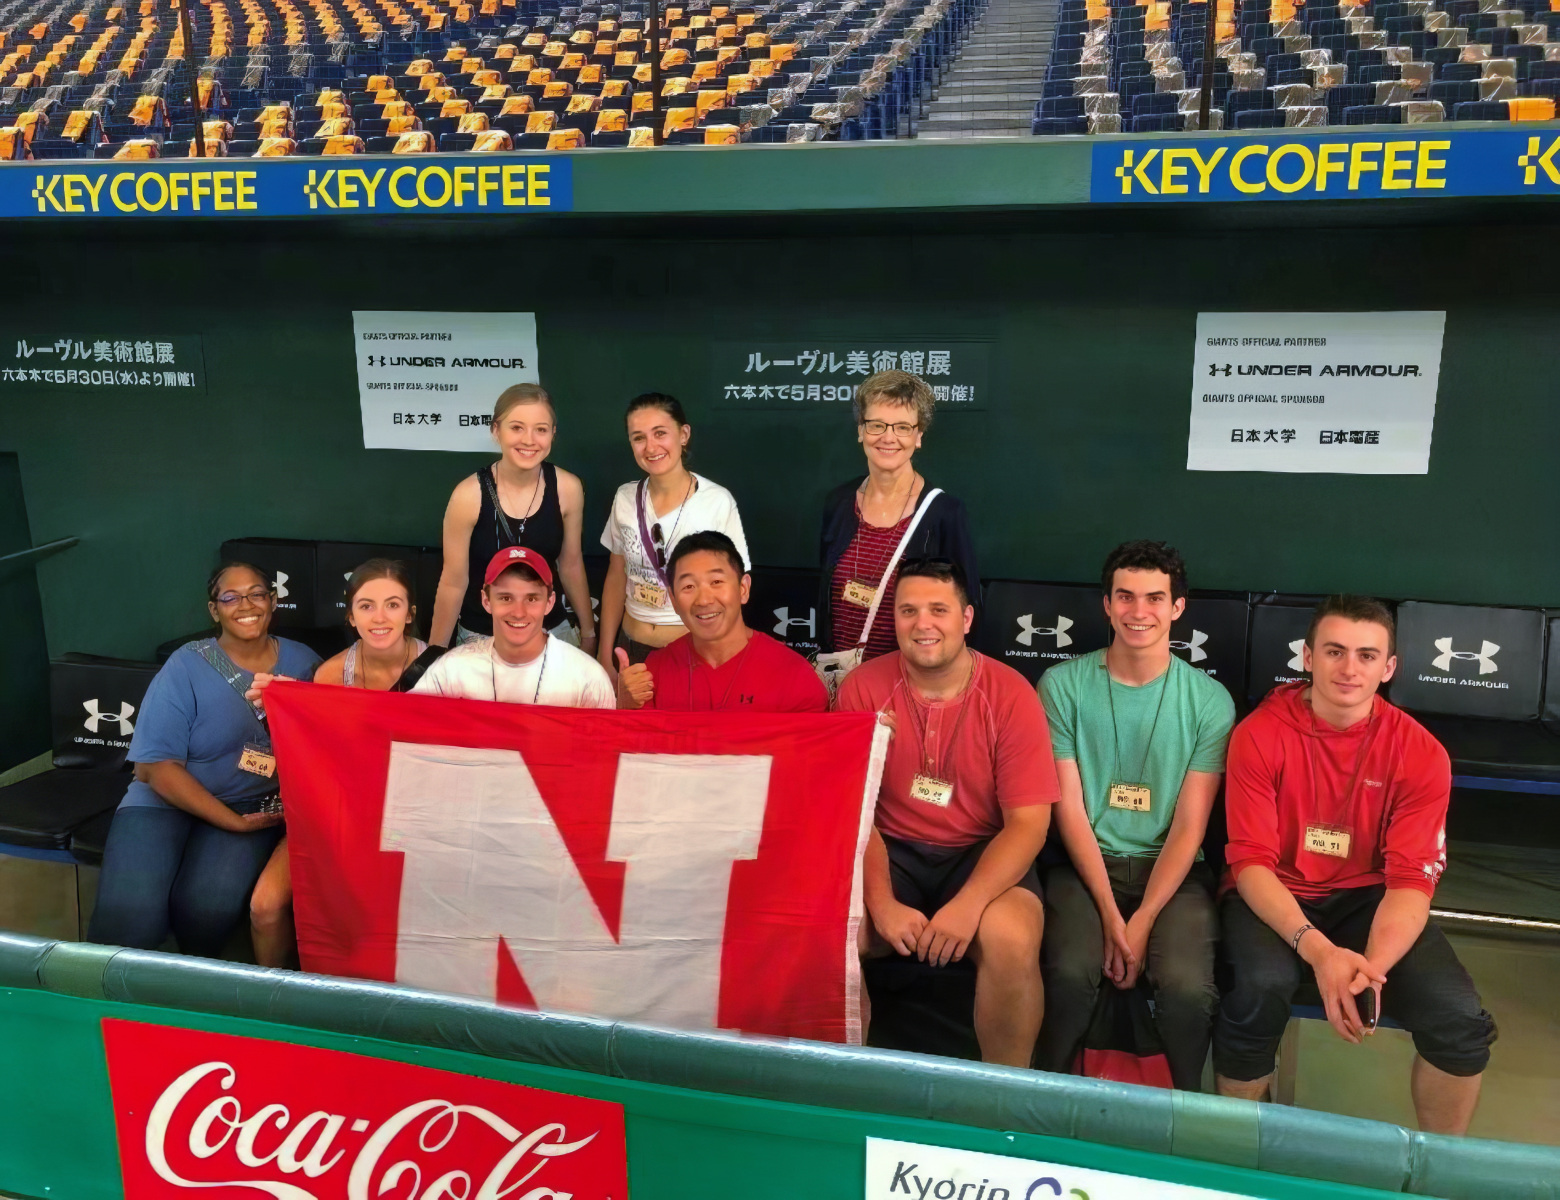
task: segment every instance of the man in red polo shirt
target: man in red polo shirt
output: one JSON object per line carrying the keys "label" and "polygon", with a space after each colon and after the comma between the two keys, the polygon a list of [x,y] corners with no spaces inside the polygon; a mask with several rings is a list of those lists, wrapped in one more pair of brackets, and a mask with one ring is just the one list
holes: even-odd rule
{"label": "man in red polo shirt", "polygon": [[827,712],[828,693],[807,661],[790,648],[745,626],[741,607],[749,598],[750,580],[739,551],[729,537],[715,530],[688,535],[679,541],[665,569],[672,585],[669,600],[690,633],[649,655],[643,664],[629,665],[626,652],[618,649],[618,708],[648,707],[664,711]]}
{"label": "man in red polo shirt", "polygon": [[975,1030],[984,1062],[1030,1067],[1044,1006],[1039,961],[1043,914],[1035,865],[1059,788],[1046,719],[1034,688],[1012,668],[969,649],[965,641],[974,616],[960,567],[943,559],[907,561],[900,569],[892,607],[899,652],[868,661],[845,677],[836,702],[837,711],[875,711],[895,730],[885,763],[872,834],[864,861],[864,894],[869,921],[863,953],[894,951],[941,967],[970,953],[976,967]]}
{"label": "man in red polo shirt", "polygon": [[1472,1119],[1496,1029],[1465,969],[1429,913],[1434,889],[1446,862],[1444,828],[1452,778],[1447,753],[1423,726],[1376,694],[1396,668],[1394,617],[1379,600],[1339,595],[1322,602],[1313,617],[1302,655],[1311,680],[1276,688],[1233,733],[1227,764],[1228,891],[1221,904],[1224,947],[1233,985],[1223,993],[1212,1044],[1219,1091],[1226,1096],[1264,1098],[1293,1001],[1320,998],[1339,1036],[1356,1045],[1375,1028],[1375,1012],[1390,1016],[1410,1032],[1417,1050],[1410,1082],[1419,1125],[1426,1132],[1463,1134]]}

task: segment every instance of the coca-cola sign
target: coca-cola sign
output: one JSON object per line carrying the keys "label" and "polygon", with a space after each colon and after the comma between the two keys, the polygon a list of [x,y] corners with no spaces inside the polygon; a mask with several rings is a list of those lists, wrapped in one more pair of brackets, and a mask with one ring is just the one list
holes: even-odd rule
{"label": "coca-cola sign", "polygon": [[285,1200],[628,1200],[623,1109],[618,1104],[347,1053],[251,1038],[112,1019],[102,1020],[126,1200],[165,1200],[179,1189],[200,1189],[213,1200],[265,1195]]}

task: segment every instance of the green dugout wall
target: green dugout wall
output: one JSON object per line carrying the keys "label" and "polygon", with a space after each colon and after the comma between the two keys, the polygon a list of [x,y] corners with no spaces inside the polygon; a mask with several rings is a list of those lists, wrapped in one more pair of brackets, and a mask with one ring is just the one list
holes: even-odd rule
{"label": "green dugout wall", "polygon": [[[79,535],[83,545],[38,567],[51,649],[135,656],[205,620],[200,586],[222,539],[254,535],[435,543],[447,493],[480,455],[363,450],[350,323],[353,308],[536,311],[543,380],[561,401],[556,460],[585,479],[587,550],[595,544],[613,487],[634,474],[619,420],[627,397],[651,387],[680,395],[693,415],[694,466],[736,491],[760,565],[813,564],[820,498],[862,462],[843,404],[774,415],[719,408],[714,343],[989,339],[992,363],[985,411],[949,414],[930,432],[920,465],[970,506],[986,576],[1088,580],[1108,546],[1133,535],[1170,538],[1186,552],[1198,586],[1303,591],[1347,589],[1442,600],[1529,605],[1560,604],[1560,564],[1551,516],[1560,504],[1553,449],[1560,437],[1560,308],[1553,198],[1435,195],[1348,201],[1188,203],[1140,207],[1099,191],[1110,164],[1090,163],[1087,143],[1034,140],[988,148],[908,144],[576,156],[572,212],[540,216],[330,214],[270,220],[55,218],[12,223],[1,351],[14,339],[201,337],[206,388],[114,398],[8,382],[0,388],[0,449],[17,452],[35,541]],[[1356,310],[1445,308],[1447,320],[1431,469],[1424,477],[1189,473],[1185,469],[1194,326],[1198,310]]]}
{"label": "green dugout wall", "polygon": [[53,1200],[109,1200],[122,1194],[100,1021],[114,1017],[341,1050],[621,1103],[626,1110],[629,1184],[633,1200],[861,1200],[866,1137],[877,1137],[1104,1170],[1142,1179],[1188,1184],[1276,1200],[1315,1200],[1409,1193],[1459,1200],[1550,1200],[1560,1193],[1560,1149],[1419,1135],[1394,1126],[1274,1106],[887,1053],[818,1045],[659,1031],[584,1018],[543,1016],[397,988],[155,954],[0,935],[0,1189],[7,1195]]}

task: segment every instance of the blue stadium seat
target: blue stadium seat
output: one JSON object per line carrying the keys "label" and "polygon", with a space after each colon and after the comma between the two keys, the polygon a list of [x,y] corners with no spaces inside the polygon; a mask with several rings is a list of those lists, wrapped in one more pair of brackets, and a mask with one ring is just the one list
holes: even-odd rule
{"label": "blue stadium seat", "polygon": [[1468,102],[1456,104],[1453,110],[1453,121],[1510,121],[1509,108],[1504,101],[1494,101],[1492,102]]}
{"label": "blue stadium seat", "polygon": [[1344,125],[1401,124],[1401,109],[1392,105],[1359,105],[1346,108],[1342,110],[1343,121]]}
{"label": "blue stadium seat", "polygon": [[1522,96],[1545,97],[1560,100],[1560,77],[1555,78],[1537,79],[1526,81],[1520,85],[1519,91]]}
{"label": "blue stadium seat", "polygon": [[1177,132],[1183,128],[1183,121],[1179,113],[1158,113],[1132,117],[1131,132],[1141,133]]}
{"label": "blue stadium seat", "polygon": [[1454,82],[1476,80],[1482,77],[1482,68],[1480,64],[1475,62],[1452,62],[1444,64],[1437,65],[1435,77],[1437,81],[1450,81]]}
{"label": "blue stadium seat", "polygon": [[1131,104],[1131,113],[1134,117],[1138,116],[1168,113],[1177,113],[1179,105],[1179,97],[1173,92],[1157,92],[1155,93],[1136,96]]}
{"label": "blue stadium seat", "polygon": [[1032,120],[1031,133],[1037,135],[1066,135],[1087,133],[1087,117],[1037,119]]}
{"label": "blue stadium seat", "polygon": [[1545,80],[1560,79],[1560,61],[1543,60],[1529,64],[1525,75],[1528,80]]}
{"label": "blue stadium seat", "polygon": [[1033,114],[1034,119],[1071,119],[1086,116],[1085,99],[1081,96],[1045,98],[1037,102]]}
{"label": "blue stadium seat", "polygon": [[1300,68],[1278,72],[1271,82],[1276,85],[1286,85],[1301,84],[1307,86],[1315,86],[1315,72],[1309,68]]}
{"label": "blue stadium seat", "polygon": [[1334,124],[1342,123],[1341,115],[1344,110],[1351,107],[1371,105],[1375,97],[1375,86],[1367,84],[1346,84],[1329,88],[1325,94],[1325,102],[1329,112],[1329,123]]}
{"label": "blue stadium seat", "polygon": [[1358,66],[1380,65],[1385,63],[1385,52],[1378,49],[1357,49],[1348,51],[1345,57],[1345,63],[1350,69],[1350,78],[1353,78],[1353,69]]}
{"label": "blue stadium seat", "polygon": [[1234,125],[1235,129],[1284,128],[1286,121],[1286,115],[1284,111],[1276,109],[1248,109],[1237,113]]}
{"label": "blue stadium seat", "polygon": [[1351,82],[1362,84],[1374,84],[1379,82],[1395,80],[1399,78],[1396,66],[1381,64],[1370,64],[1357,67],[1350,66],[1348,70],[1348,77]]}
{"label": "blue stadium seat", "polygon": [[1275,73],[1300,69],[1302,65],[1302,58],[1300,53],[1280,53],[1269,56],[1265,64],[1271,78]]}
{"label": "blue stadium seat", "polygon": [[1235,89],[1230,92],[1225,103],[1226,120],[1232,125],[1239,114],[1248,110],[1274,108],[1274,99],[1272,93],[1265,89]]}
{"label": "blue stadium seat", "polygon": [[1480,101],[1479,85],[1472,81],[1438,81],[1432,83],[1429,89],[1428,99],[1442,102],[1450,110],[1456,105]]}

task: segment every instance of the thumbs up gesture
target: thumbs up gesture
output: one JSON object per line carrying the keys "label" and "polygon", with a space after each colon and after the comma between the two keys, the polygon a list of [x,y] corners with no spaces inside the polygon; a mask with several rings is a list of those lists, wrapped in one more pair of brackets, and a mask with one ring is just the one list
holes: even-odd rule
{"label": "thumbs up gesture", "polygon": [[617,665],[617,685],[618,705],[619,709],[638,709],[651,702],[654,694],[654,678],[645,664],[631,665],[627,651],[619,646],[614,652],[615,661]]}

